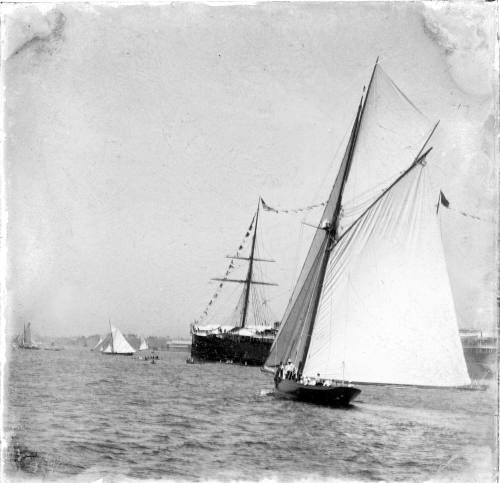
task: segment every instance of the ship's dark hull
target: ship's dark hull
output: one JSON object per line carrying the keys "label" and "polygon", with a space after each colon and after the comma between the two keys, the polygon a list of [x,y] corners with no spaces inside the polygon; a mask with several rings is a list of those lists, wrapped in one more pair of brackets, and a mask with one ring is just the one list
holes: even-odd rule
{"label": "ship's dark hull", "polygon": [[470,378],[473,380],[477,380],[492,379],[495,374],[495,364],[497,355],[496,350],[492,348],[470,347],[464,347],[464,354]]}
{"label": "ship's dark hull", "polygon": [[354,387],[346,386],[309,386],[300,384],[292,380],[285,379],[279,381],[276,385],[276,390],[280,395],[298,400],[322,405],[326,405],[336,407],[343,407],[347,406],[360,394],[361,390]]}
{"label": "ship's dark hull", "polygon": [[240,364],[262,366],[268,355],[273,341],[269,338],[239,336],[225,333],[226,334],[220,334],[200,335],[192,334],[191,357],[196,361],[219,362],[230,362]]}

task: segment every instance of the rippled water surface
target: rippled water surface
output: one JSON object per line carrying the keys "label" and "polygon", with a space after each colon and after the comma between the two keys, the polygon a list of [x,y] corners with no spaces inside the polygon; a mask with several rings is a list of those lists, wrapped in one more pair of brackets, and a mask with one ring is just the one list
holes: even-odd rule
{"label": "rippled water surface", "polygon": [[[14,351],[10,357],[6,425],[11,448],[6,468],[10,480],[28,477],[68,480],[72,479],[88,481],[101,477],[108,481],[119,481],[126,478],[160,478],[173,480],[234,479],[257,480],[267,478],[285,481],[298,479],[413,480],[445,479],[471,481],[490,481],[493,471],[495,390],[471,391],[404,388],[365,387],[351,409],[334,409],[280,399],[272,394],[272,378],[255,368],[224,364],[189,365],[184,362],[188,353],[162,352],[157,365],[127,357],[102,356],[84,349],[59,351]],[[23,464],[19,464],[19,451],[30,455]],[[16,465],[12,447],[19,448]]]}

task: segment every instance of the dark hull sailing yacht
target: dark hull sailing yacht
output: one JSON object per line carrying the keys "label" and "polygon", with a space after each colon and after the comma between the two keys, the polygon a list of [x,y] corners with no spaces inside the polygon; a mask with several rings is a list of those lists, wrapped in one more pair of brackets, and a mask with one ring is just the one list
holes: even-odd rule
{"label": "dark hull sailing yacht", "polygon": [[[227,362],[248,365],[255,365],[262,366],[267,357],[277,331],[271,321],[272,317],[259,288],[275,284],[254,279],[257,262],[273,262],[273,260],[258,257],[257,231],[261,201],[259,197],[258,207],[243,241],[248,240],[253,229],[249,256],[241,256],[239,251],[243,249],[244,241],[240,246],[236,255],[229,257],[231,262],[225,276],[221,278],[213,278],[219,282],[219,289],[227,282],[243,284],[243,290],[240,295],[235,309],[230,314],[227,323],[216,319],[214,324],[206,325],[195,323],[191,329],[192,338],[191,357],[193,361]],[[229,274],[235,266],[236,260],[242,260],[249,263],[245,278],[240,279],[228,278]],[[215,297],[210,303],[215,302]],[[208,314],[208,308],[204,314]]]}
{"label": "dark hull sailing yacht", "polygon": [[331,193],[264,368],[275,375],[275,386],[278,394],[312,402],[337,406],[347,406],[361,391],[356,386],[364,384],[435,387],[455,387],[470,384],[459,337],[457,320],[444,257],[436,209],[439,191],[433,193],[428,177],[427,158],[431,150],[428,144],[436,128],[408,99],[376,61],[366,93],[362,96],[348,142]]}
{"label": "dark hull sailing yacht", "polygon": [[276,382],[276,388],[278,392],[284,396],[306,402],[311,402],[317,404],[332,406],[348,406],[361,392],[361,390],[352,386],[347,386],[342,384],[331,386],[318,385],[310,386],[305,385],[293,380],[282,379]]}

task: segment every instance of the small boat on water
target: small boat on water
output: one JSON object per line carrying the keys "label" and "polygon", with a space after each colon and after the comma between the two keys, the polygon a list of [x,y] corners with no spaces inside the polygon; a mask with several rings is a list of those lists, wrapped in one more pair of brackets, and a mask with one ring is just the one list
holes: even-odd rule
{"label": "small boat on water", "polygon": [[110,332],[105,337],[101,339],[98,343],[92,350],[95,351],[99,351],[105,355],[117,355],[132,356],[136,351],[130,344],[120,330],[109,323],[110,328]]}
{"label": "small boat on water", "polygon": [[61,351],[65,349],[62,347],[55,346],[55,344],[53,341],[50,346],[46,347],[43,347],[43,350],[50,351]]}
{"label": "small boat on water", "polygon": [[150,349],[144,337],[142,336],[141,335],[141,340],[139,349],[137,350],[142,351]]}
{"label": "small boat on water", "polygon": [[40,346],[35,343],[32,339],[31,328],[31,323],[26,324],[23,325],[23,330],[15,339],[14,343],[14,347],[18,349],[39,350]]}
{"label": "small boat on water", "polygon": [[428,144],[436,129],[412,103],[376,61],[367,90],[360,101],[347,145],[327,203],[264,368],[275,375],[275,390],[279,395],[320,404],[347,406],[361,391],[358,386],[366,384],[429,387],[469,387],[470,381],[459,336],[457,319],[442,245],[437,209],[442,198],[430,183],[426,164],[431,149]]}

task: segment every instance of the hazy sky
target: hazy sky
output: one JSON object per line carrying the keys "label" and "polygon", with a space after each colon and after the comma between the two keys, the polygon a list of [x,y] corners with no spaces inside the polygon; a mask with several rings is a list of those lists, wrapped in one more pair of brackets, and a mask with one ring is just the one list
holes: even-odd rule
{"label": "hazy sky", "polygon": [[[30,320],[38,333],[49,335],[104,333],[109,318],[124,331],[187,337],[190,323],[201,314],[215,288],[209,277],[223,275],[228,262],[223,257],[235,251],[250,222],[259,194],[271,205],[294,208],[324,201],[333,182],[342,142],[352,123],[360,95],[378,55],[385,70],[429,119],[441,120],[429,166],[435,185],[441,188],[454,208],[488,220],[478,221],[444,209],[441,214],[442,236],[461,327],[494,327],[496,269],[495,250],[495,212],[497,177],[494,156],[495,5],[491,4],[453,3],[337,3],[264,3],[253,6],[212,6],[189,4],[108,7],[66,6],[42,9],[32,6],[4,6],[7,46],[4,52],[6,97],[5,111],[10,322],[13,329]],[[267,251],[278,262],[267,268],[267,276],[281,285],[269,293],[274,313],[281,316],[312,231],[300,223],[304,217],[266,214],[262,218]],[[319,215],[316,210],[306,217],[313,224]]]}

